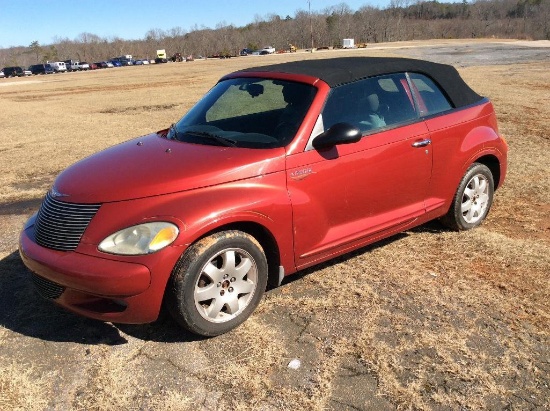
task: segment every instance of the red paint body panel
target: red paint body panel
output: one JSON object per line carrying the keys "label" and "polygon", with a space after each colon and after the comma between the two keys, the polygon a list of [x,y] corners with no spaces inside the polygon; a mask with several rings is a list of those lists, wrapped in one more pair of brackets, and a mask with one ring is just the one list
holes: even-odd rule
{"label": "red paint body panel", "polygon": [[[130,323],[152,322],[158,317],[164,291],[165,284],[159,284],[157,277],[152,277],[149,268],[141,264],[133,262],[124,262],[102,258],[102,256],[89,256],[74,252],[58,252],[40,247],[34,242],[32,226],[23,231],[20,238],[19,248],[21,257],[26,266],[40,276],[66,288],[60,299],[56,300],[58,304],[72,311],[85,316],[106,321],[116,321]],[[122,312],[114,301],[121,302],[127,306]]]}
{"label": "red paint body panel", "polygon": [[143,292],[149,288],[151,280],[149,269],[144,265],[128,262],[122,262],[81,254],[76,252],[70,253],[34,247],[32,235],[32,229],[27,229],[22,234],[20,241],[20,253],[24,262],[29,268],[43,277],[69,288],[74,288],[84,292],[107,296],[118,297],[132,296]]}
{"label": "red paint body panel", "polygon": [[[427,207],[428,211],[438,210],[435,216],[440,216],[448,210],[457,186],[470,164],[482,157],[488,155],[494,156],[500,164],[500,182],[504,181],[507,169],[507,146],[498,134],[496,127],[496,118],[491,102],[486,103],[425,120],[430,133],[434,155],[433,175],[427,200]],[[496,180],[494,185],[501,185]]]}
{"label": "red paint body panel", "polygon": [[[411,147],[414,142],[426,138],[428,134],[425,123],[419,122],[414,124],[363,137],[359,143],[334,147],[323,151],[311,150],[288,158],[288,185],[294,212],[295,253],[298,268],[323,259],[354,240],[365,239],[391,227],[413,220],[424,213],[424,202],[431,176],[432,156],[430,149]],[[307,174],[299,180],[292,178],[292,174],[307,169]]]}
{"label": "red paint body panel", "polygon": [[[62,252],[45,249],[32,241],[33,226],[22,232],[20,243],[20,253],[26,265],[33,271],[41,276],[70,289],[70,296],[59,299],[57,303],[71,310],[90,317],[111,321],[130,323],[140,323],[154,321],[159,312],[167,282],[174,267],[188,245],[207,233],[220,227],[243,222],[254,223],[264,227],[273,235],[277,243],[285,246],[279,250],[281,265],[292,268],[288,271],[293,273],[294,259],[292,252],[292,214],[285,186],[285,175],[282,171],[258,177],[211,187],[157,196],[103,204],[85,232],[76,252]],[[138,256],[123,256],[106,254],[97,249],[99,243],[108,235],[126,227],[149,221],[169,221],[179,226],[180,234],[172,245],[156,253]],[[129,306],[124,312],[106,311],[99,299],[118,299]],[[273,160],[284,166],[284,156]],[[66,264],[61,264],[59,258],[64,258]],[[143,275],[147,271],[146,282]]]}
{"label": "red paint body panel", "polygon": [[270,161],[272,156],[276,157],[282,155],[283,149],[265,150],[239,149],[215,146],[182,143],[165,139],[155,133],[119,144],[80,161],[61,173],[56,180],[55,185],[57,190],[62,193],[70,193],[70,197],[67,201],[82,203],[99,203],[117,201],[158,195],[210,186],[230,181],[235,181],[276,171]]}
{"label": "red paint body panel", "polygon": [[[226,77],[265,77],[306,83],[317,87],[317,93],[294,139],[285,147],[269,149],[253,149],[184,143],[164,138],[160,132],[123,143],[80,161],[60,174],[55,183],[55,190],[68,196],[59,200],[82,204],[102,204],[82,235],[80,243],[74,251],[56,251],[41,247],[34,240],[34,227],[31,223],[20,236],[20,253],[25,264],[40,276],[68,288],[56,302],[72,311],[101,320],[132,323],[150,322],[157,318],[168,280],[177,262],[188,246],[204,236],[227,227],[260,227],[273,238],[277,250],[265,250],[278,256],[278,264],[289,274],[445,214],[449,207],[460,180],[471,163],[489,155],[498,165],[501,185],[506,175],[507,145],[498,134],[493,106],[487,101],[470,107],[449,112],[364,136],[359,142],[318,150],[305,150],[331,88],[326,83],[314,77],[284,73],[245,72],[232,74]],[[98,246],[104,238],[124,228],[151,221],[169,222],[179,227],[179,236],[171,245],[155,253],[136,256],[111,255],[99,251]],[[432,140],[426,147],[413,147],[414,142]]]}

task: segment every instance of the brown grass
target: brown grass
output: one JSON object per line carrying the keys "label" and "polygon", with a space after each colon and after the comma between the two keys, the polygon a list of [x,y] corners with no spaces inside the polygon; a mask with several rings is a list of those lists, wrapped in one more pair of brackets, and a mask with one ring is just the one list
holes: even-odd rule
{"label": "brown grass", "polygon": [[[32,334],[33,313],[12,313],[3,305],[0,318],[21,318],[0,327],[0,409],[9,409],[169,409],[176,410],[253,409],[278,410],[311,409],[517,409],[550,409],[550,289],[548,278],[550,271],[550,110],[548,102],[550,75],[546,63],[462,68],[459,72],[474,89],[494,101],[501,130],[510,145],[509,174],[505,186],[496,193],[494,206],[484,226],[469,232],[453,233],[431,223],[297,276],[294,281],[268,293],[252,318],[234,332],[213,339],[179,342],[171,321],[152,326],[153,336],[139,328],[119,328],[128,344],[113,346],[80,342],[81,329],[42,302],[35,303],[53,318],[75,327],[73,341],[60,343],[54,333]],[[5,238],[0,244],[9,279],[27,275],[11,254],[16,250],[16,234],[29,211],[13,212],[15,202],[41,198],[59,171],[82,157],[135,136],[164,128],[179,118],[221,75],[244,67],[305,57],[295,55],[192,62],[8,80],[14,84],[0,87],[0,122],[4,128],[0,142],[0,161],[2,165],[0,201],[4,210],[0,222]],[[68,348],[64,364],[74,364],[62,374],[56,371],[56,356],[27,369],[41,346],[58,353],[65,344]],[[303,362],[298,370],[290,370],[286,364],[295,357]],[[52,400],[50,390],[64,386],[63,397]],[[18,343],[17,358],[3,350]],[[382,55],[390,52],[365,50],[357,54]],[[102,328],[93,324],[85,326],[98,333]],[[314,53],[311,58],[329,57],[326,53]]]}

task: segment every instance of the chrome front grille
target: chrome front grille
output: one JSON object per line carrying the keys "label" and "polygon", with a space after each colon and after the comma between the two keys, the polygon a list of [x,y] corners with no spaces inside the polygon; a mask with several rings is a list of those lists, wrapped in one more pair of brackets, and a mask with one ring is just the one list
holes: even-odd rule
{"label": "chrome front grille", "polygon": [[50,249],[65,251],[70,251],[76,249],[84,232],[91,220],[100,208],[100,204],[82,204],[68,203],[56,200],[48,193],[39,211],[35,226],[35,237],[37,244]]}

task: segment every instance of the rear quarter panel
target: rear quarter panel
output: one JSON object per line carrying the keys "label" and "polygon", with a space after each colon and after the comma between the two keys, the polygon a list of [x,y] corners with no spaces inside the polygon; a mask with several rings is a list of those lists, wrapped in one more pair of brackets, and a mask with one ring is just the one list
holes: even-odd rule
{"label": "rear quarter panel", "polygon": [[506,158],[507,146],[499,135],[496,123],[496,118],[492,104],[485,99],[482,103],[448,113],[425,119],[432,140],[433,160],[432,178],[426,203],[427,211],[433,218],[444,214],[448,209],[461,179],[470,165],[478,159],[487,155],[494,156],[500,164],[500,184],[504,178],[506,171]]}

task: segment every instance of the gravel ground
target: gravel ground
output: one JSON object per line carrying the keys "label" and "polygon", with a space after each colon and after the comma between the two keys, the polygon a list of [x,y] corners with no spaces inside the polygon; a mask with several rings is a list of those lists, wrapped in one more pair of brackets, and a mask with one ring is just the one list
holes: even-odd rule
{"label": "gravel ground", "polygon": [[456,67],[464,67],[486,65],[503,65],[533,62],[550,61],[550,41],[541,41],[527,46],[525,42],[503,43],[474,43],[466,45],[462,44],[445,46],[426,46],[414,48],[408,48],[394,51],[395,53],[407,57],[429,60],[430,61],[452,65]]}

